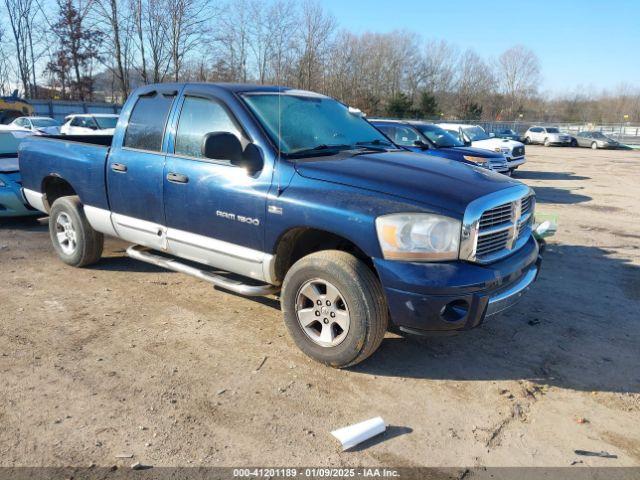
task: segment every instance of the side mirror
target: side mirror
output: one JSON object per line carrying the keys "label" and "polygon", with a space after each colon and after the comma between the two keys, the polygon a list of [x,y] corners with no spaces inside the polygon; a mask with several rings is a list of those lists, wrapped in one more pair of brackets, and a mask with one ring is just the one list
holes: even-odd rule
{"label": "side mirror", "polygon": [[243,151],[240,141],[234,134],[226,132],[211,132],[204,136],[201,149],[202,155],[206,158],[217,160],[224,160],[228,161],[233,165],[245,168],[251,174],[261,170],[263,166],[263,160],[261,151],[256,145],[252,144],[247,145],[247,148]]}
{"label": "side mirror", "polygon": [[472,142],[470,140],[466,140],[465,138],[464,143],[463,141],[465,147],[470,147],[472,146]]}
{"label": "side mirror", "polygon": [[424,150],[428,150],[430,148],[429,145],[421,140],[417,140],[415,141],[414,142],[414,146],[418,147]]}

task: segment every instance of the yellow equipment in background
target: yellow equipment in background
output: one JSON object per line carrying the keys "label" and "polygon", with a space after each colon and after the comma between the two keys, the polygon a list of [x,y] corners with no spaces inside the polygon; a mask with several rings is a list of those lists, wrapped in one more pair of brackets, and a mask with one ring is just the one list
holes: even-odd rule
{"label": "yellow equipment in background", "polygon": [[29,116],[33,115],[34,111],[33,107],[25,100],[18,97],[16,91],[12,96],[6,97],[0,97],[0,124],[8,124],[16,118],[22,116]]}

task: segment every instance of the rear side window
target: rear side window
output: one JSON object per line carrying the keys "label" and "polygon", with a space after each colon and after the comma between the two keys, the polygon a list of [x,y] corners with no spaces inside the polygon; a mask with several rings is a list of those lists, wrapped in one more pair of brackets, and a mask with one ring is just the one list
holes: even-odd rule
{"label": "rear side window", "polygon": [[124,147],[150,151],[161,151],[164,130],[169,112],[175,95],[167,95],[156,93],[152,95],[144,96],[139,97],[130,116],[128,125],[125,134]]}
{"label": "rear side window", "polygon": [[225,132],[232,133],[240,138],[241,134],[228,113],[220,103],[207,99],[196,97],[186,97],[182,107],[175,142],[175,154],[198,158],[203,158],[201,150],[204,136],[208,133],[217,132]]}

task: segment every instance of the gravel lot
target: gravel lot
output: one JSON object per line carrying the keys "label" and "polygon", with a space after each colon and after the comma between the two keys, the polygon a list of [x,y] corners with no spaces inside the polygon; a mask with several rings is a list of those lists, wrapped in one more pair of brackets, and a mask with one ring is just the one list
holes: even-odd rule
{"label": "gravel lot", "polygon": [[[537,285],[517,307],[476,330],[450,337],[414,338],[389,334],[376,354],[360,366],[341,372],[309,361],[287,337],[276,299],[247,299],[219,291],[190,277],[158,269],[123,256],[125,243],[107,240],[104,260],[89,269],[72,269],[55,259],[44,221],[6,220],[0,224],[0,466],[127,466],[135,461],[154,466],[216,465],[332,466],[567,466],[576,459],[586,466],[640,466],[640,152],[529,147],[528,162],[516,175],[537,190],[538,212],[558,215],[559,233],[551,239]],[[379,414],[391,426],[385,435],[349,452],[340,452],[329,431]],[[617,459],[575,456],[574,448],[616,453]],[[116,455],[131,452],[133,459],[116,459]]]}

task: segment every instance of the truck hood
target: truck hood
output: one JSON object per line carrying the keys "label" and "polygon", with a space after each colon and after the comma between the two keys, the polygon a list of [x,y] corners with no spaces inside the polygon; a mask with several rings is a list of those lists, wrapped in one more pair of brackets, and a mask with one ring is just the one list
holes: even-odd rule
{"label": "truck hood", "polygon": [[462,215],[470,202],[482,196],[519,184],[519,182],[508,177],[482,168],[472,166],[456,161],[433,156],[409,152],[382,152],[369,154],[351,155],[340,155],[307,159],[296,164],[296,170],[303,177],[345,185],[394,196],[435,208],[440,211],[444,210]]}
{"label": "truck hood", "polygon": [[503,148],[507,147],[512,151],[514,147],[523,146],[521,142],[516,141],[502,138],[490,138],[485,140],[473,141],[471,146],[484,149],[494,150],[494,152],[496,148]]}

